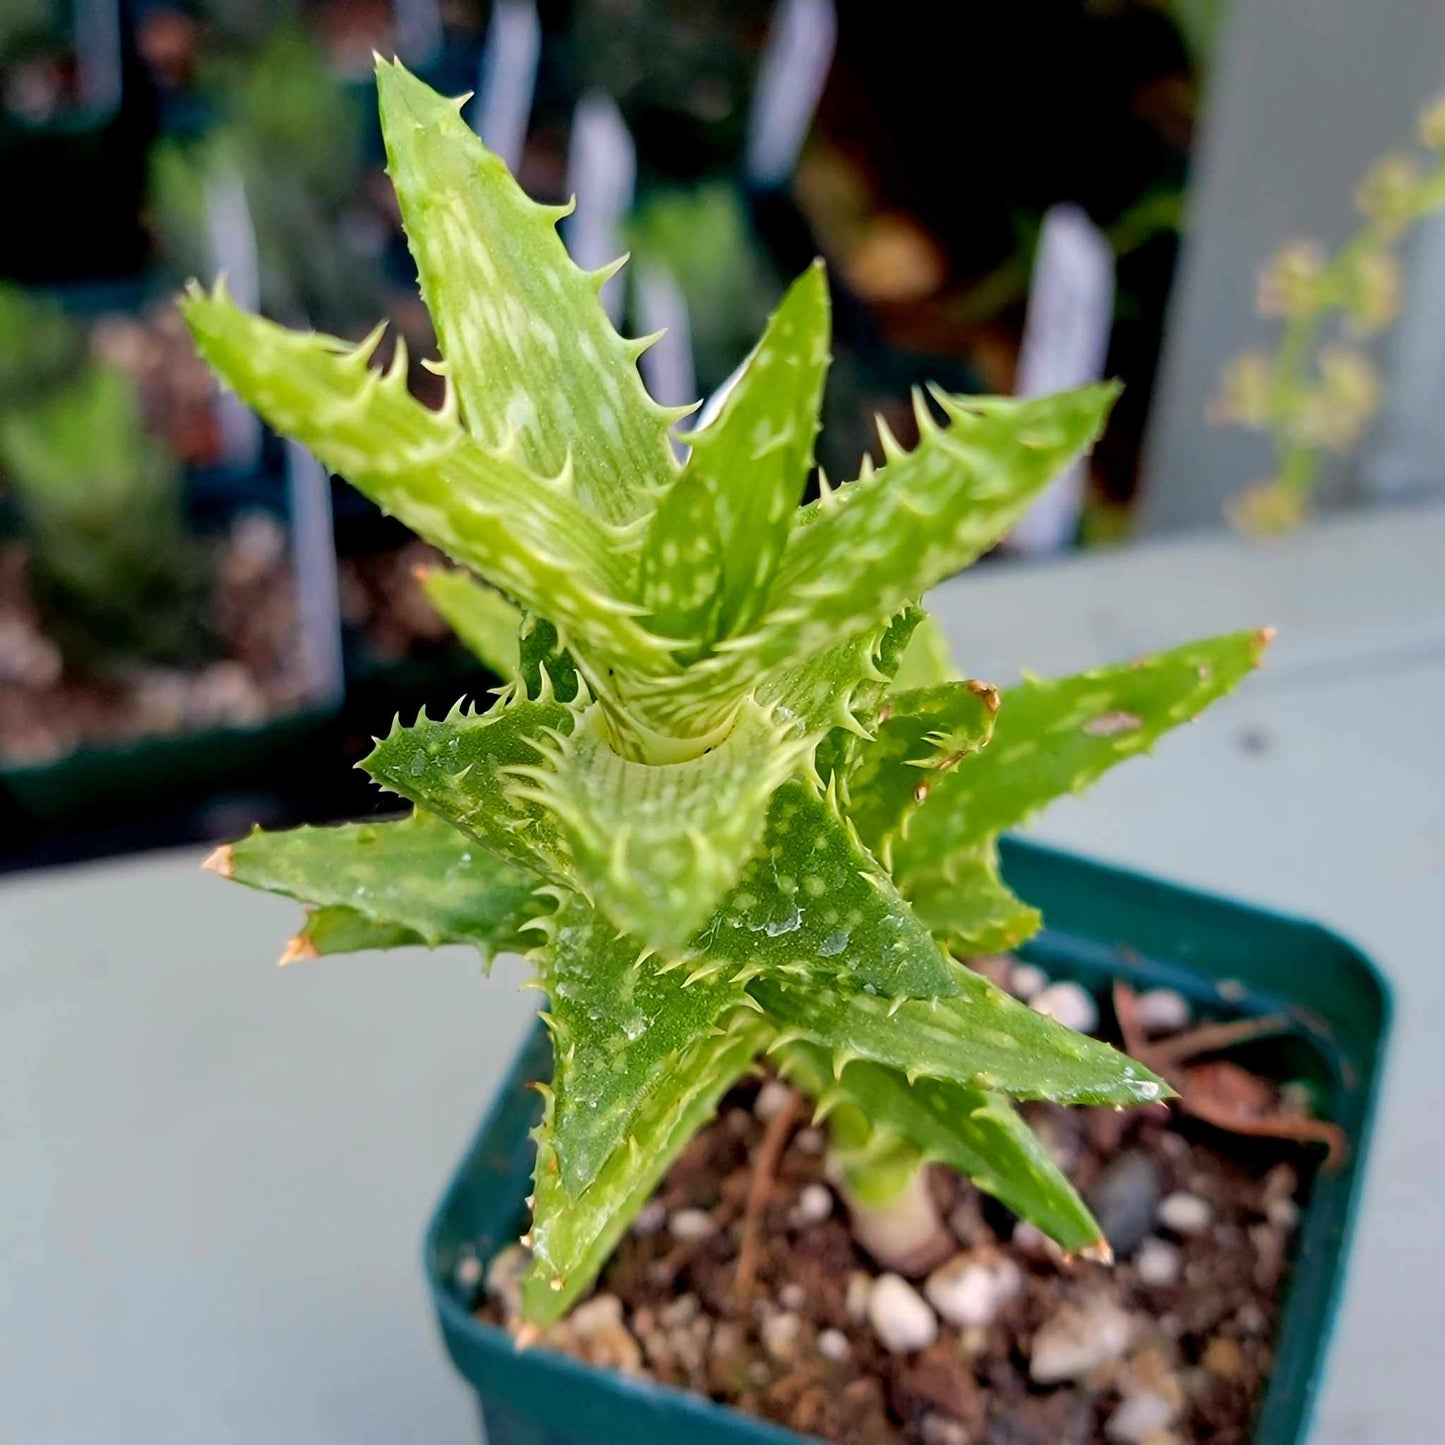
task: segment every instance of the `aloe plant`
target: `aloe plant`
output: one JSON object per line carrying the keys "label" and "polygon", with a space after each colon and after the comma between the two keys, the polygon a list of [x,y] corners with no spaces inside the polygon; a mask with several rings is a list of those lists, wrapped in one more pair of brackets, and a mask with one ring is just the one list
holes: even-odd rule
{"label": "aloe plant", "polygon": [[1108,384],[1040,399],[917,398],[918,444],[908,451],[884,433],[885,464],[803,506],[829,352],[828,291],[819,266],[788,290],[725,404],[678,460],[671,438],[680,414],[648,399],[634,365],[647,342],[619,338],[596,298],[609,274],[575,269],[554,229],[562,211],[532,204],[446,101],[392,62],[378,64],[388,162],[443,354],[448,402],[431,412],[406,393],[403,357],[381,374],[368,364],[376,346],[280,329],[195,286],[183,306],[202,353],[242,398],[461,565],[428,588],[480,654],[509,675],[493,702],[393,726],[362,766],[415,810],[400,821],[253,835],[214,854],[216,872],[312,905],[287,959],[420,942],[522,952],[544,994],[556,1061],[539,1129],[525,1312],[539,1324],[559,1317],[589,1286],[630,1219],[728,1088],[766,1053],[840,1123],[834,1140],[856,1192],[874,1206],[907,1190],[925,1159],[947,1160],[1070,1250],[1105,1249],[1090,1213],[1014,1111],[1013,1099],[1132,1105],[1168,1092],[1147,1068],[1015,1001],[957,959],[1024,941],[1040,920],[999,878],[997,835],[1199,712],[1256,666],[1265,634],[1222,636],[1132,664],[1002,691],[953,676],[917,598],[993,546],[1055,474],[1096,438],[1116,391]]}

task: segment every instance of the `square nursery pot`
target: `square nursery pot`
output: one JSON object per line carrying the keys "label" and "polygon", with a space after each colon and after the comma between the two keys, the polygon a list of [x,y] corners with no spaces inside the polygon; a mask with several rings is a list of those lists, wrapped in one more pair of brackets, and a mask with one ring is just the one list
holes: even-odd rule
{"label": "square nursery pot", "polygon": [[[1102,995],[1114,979],[1177,989],[1212,1016],[1262,1015],[1288,1010],[1299,1032],[1272,1045],[1274,1066],[1313,1087],[1322,1114],[1342,1126],[1350,1142],[1349,1158],[1337,1172],[1316,1175],[1303,1213],[1281,1314],[1276,1364],[1256,1420],[1255,1445],[1297,1445],[1305,1439],[1336,1312],[1378,1095],[1390,1010],[1389,988],[1369,960],[1350,944],[1322,927],[1012,839],[1005,844],[1004,871],[1013,889],[1043,910],[1049,926],[1021,952],[1057,977],[1071,977]],[[540,1025],[530,1034],[442,1200],[425,1239],[424,1262],[444,1341],[452,1360],[477,1393],[490,1445],[663,1445],[784,1445],[802,1437],[680,1390],[616,1375],[540,1348],[518,1353],[505,1331],[473,1318],[467,1291],[455,1283],[457,1260],[475,1248],[484,1262],[521,1233],[533,1157],[527,1135],[540,1105],[527,1083],[550,1074],[549,1044]]]}

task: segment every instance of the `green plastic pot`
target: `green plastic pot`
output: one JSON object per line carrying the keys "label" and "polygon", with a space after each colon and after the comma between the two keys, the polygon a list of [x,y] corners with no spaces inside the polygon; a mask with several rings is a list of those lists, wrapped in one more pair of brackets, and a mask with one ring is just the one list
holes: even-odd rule
{"label": "green plastic pot", "polygon": [[[1022,952],[1057,977],[1071,977],[1102,994],[1115,978],[1178,989],[1213,1015],[1262,1015],[1288,1009],[1299,1022],[1299,1033],[1275,1045],[1275,1063],[1317,1090],[1323,1112],[1344,1128],[1352,1147],[1342,1169],[1316,1177],[1304,1210],[1283,1309],[1276,1365],[1257,1419],[1254,1445],[1297,1445],[1305,1439],[1338,1303],[1380,1082],[1390,1011],[1389,988],[1367,958],[1342,938],[1316,925],[1011,839],[1004,850],[1004,871],[1012,888],[1042,909],[1050,926]],[[523,1199],[529,1191],[532,1150],[528,1137],[540,1105],[529,1083],[550,1073],[550,1046],[540,1026],[531,1033],[440,1204],[425,1239],[424,1263],[445,1347],[476,1392],[490,1445],[784,1445],[801,1437],[688,1393],[603,1371],[544,1349],[517,1352],[506,1332],[473,1318],[468,1290],[456,1282],[458,1261],[475,1249],[485,1262],[524,1228]]]}

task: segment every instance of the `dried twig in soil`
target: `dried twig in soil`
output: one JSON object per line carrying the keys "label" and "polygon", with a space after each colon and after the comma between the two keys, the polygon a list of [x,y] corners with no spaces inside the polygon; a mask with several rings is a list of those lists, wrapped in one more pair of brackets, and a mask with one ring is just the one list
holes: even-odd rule
{"label": "dried twig in soil", "polygon": [[745,1298],[752,1288],[757,1274],[761,1215],[771,1190],[778,1161],[798,1114],[801,1100],[797,1092],[790,1090],[781,1105],[768,1121],[756,1153],[741,1225],[733,1292],[736,1298]]}

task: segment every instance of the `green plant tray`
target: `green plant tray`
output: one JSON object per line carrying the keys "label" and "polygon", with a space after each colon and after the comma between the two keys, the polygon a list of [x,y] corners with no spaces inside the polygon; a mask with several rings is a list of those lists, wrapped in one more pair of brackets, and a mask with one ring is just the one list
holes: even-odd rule
{"label": "green plant tray", "polygon": [[[1012,888],[1043,910],[1050,926],[1022,952],[1054,975],[1072,977],[1102,994],[1115,978],[1181,990],[1212,1015],[1260,1015],[1288,1009],[1299,1020],[1299,1034],[1276,1046],[1275,1062],[1319,1091],[1323,1110],[1346,1130],[1352,1148],[1342,1169],[1315,1178],[1303,1216],[1281,1322],[1277,1361],[1253,1434],[1254,1445],[1298,1445],[1305,1439],[1336,1312],[1379,1090],[1390,1011],[1389,988],[1369,960],[1352,945],[1322,927],[1019,841],[1006,840],[1003,869]],[[475,1248],[484,1262],[521,1232],[533,1158],[528,1136],[540,1104],[527,1084],[550,1074],[550,1048],[540,1025],[529,1036],[445,1194],[425,1238],[424,1264],[446,1349],[477,1394],[490,1445],[782,1445],[801,1437],[682,1391],[614,1375],[539,1348],[518,1353],[504,1331],[473,1318],[467,1293],[454,1282],[458,1258]]]}
{"label": "green plant tray", "polygon": [[133,817],[155,817],[214,799],[278,785],[289,766],[326,732],[335,711],[315,707],[253,727],[227,727],[80,749],[46,763],[0,766],[0,816],[5,819],[4,847],[22,847],[65,828],[103,825]]}

